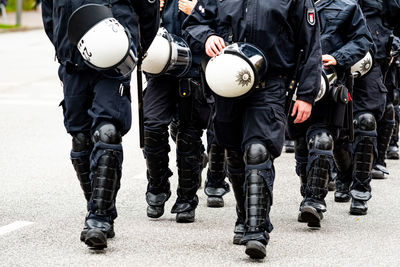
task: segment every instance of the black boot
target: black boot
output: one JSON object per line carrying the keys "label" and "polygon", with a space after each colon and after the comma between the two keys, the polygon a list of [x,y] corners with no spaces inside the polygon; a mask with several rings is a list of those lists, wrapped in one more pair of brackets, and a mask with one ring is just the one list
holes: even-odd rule
{"label": "black boot", "polygon": [[169,177],[173,175],[171,171],[168,167],[169,163],[168,153],[170,150],[168,143],[168,132],[159,132],[146,130],[144,133],[144,154],[146,159],[147,171],[147,177],[148,183],[146,195],[146,202],[148,203],[147,212],[147,216],[151,218],[160,218],[164,213],[164,207],[165,203],[169,198],[171,194],[170,188]]}
{"label": "black boot", "polygon": [[234,231],[233,244],[237,245],[241,245],[245,244],[241,242],[245,231],[245,220],[246,216],[244,202],[245,204],[245,192],[244,187],[245,179],[244,168],[245,168],[242,151],[240,149],[236,150],[232,150],[226,149],[227,174],[229,179],[231,183],[236,202],[236,210],[237,218],[235,224]]}
{"label": "black boot", "polygon": [[363,215],[367,214],[367,210],[368,208],[366,204],[371,197],[371,191],[370,182],[372,177],[371,172],[374,160],[374,145],[376,141],[376,122],[374,116],[368,113],[363,113],[355,121],[356,136],[354,156],[353,175],[353,181],[350,192],[350,196],[352,197],[352,203],[350,209],[350,214],[355,215]]}
{"label": "black boot", "polygon": [[178,197],[171,211],[173,213],[177,213],[176,220],[179,223],[190,223],[195,221],[195,214],[194,210],[196,209],[198,202],[198,198],[196,194],[199,183],[199,175],[201,168],[201,144],[200,133],[198,138],[194,138],[188,134],[179,130],[177,136],[177,157],[178,179],[178,186],[177,193]]}
{"label": "black boot", "polygon": [[229,184],[225,182],[226,173],[225,168],[225,152],[224,148],[219,146],[215,144],[211,144],[209,154],[209,168],[207,174],[207,178],[205,187],[204,191],[207,196],[207,207],[223,207],[224,205],[223,195],[224,195],[230,191]]}

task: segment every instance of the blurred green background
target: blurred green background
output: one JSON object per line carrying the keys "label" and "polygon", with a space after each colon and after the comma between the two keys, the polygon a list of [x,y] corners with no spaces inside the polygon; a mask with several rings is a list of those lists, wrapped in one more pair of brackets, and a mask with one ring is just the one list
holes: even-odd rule
{"label": "blurred green background", "polygon": [[[30,10],[34,9],[35,0],[23,0],[23,10]],[[15,0],[8,0],[8,5],[7,3],[6,10],[10,12],[16,11],[15,10]]]}

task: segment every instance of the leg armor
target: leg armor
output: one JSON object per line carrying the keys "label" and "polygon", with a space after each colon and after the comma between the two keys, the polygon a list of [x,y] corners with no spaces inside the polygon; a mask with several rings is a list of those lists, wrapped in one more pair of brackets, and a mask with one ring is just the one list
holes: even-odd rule
{"label": "leg armor", "polygon": [[177,135],[177,156],[178,178],[178,186],[177,193],[178,197],[176,202],[172,208],[172,213],[177,213],[177,222],[194,222],[194,211],[198,203],[198,198],[196,194],[199,184],[199,180],[201,167],[201,149],[202,143],[200,137],[196,138],[186,132],[182,132],[180,128]]}
{"label": "leg armor", "polygon": [[93,147],[93,143],[89,135],[82,133],[78,133],[73,135],[72,143],[71,160],[75,170],[82,189],[87,202],[89,202],[92,192],[90,177],[90,155],[92,151]]}
{"label": "leg armor", "polygon": [[168,131],[161,132],[145,130],[144,135],[144,154],[147,166],[147,175],[148,185],[146,195],[146,200],[148,204],[147,212],[147,216],[153,218],[157,218],[163,215],[164,211],[164,205],[171,195],[170,188],[169,178],[172,174],[172,173],[168,166],[169,162],[168,153],[170,149],[168,142]]}
{"label": "leg armor", "polygon": [[338,172],[336,180],[336,190],[334,196],[335,202],[348,202],[350,199],[349,190],[350,192],[350,187],[352,180],[352,162],[351,147],[350,143],[340,140],[335,143],[334,150],[333,152]]}
{"label": "leg armor", "polygon": [[326,211],[326,207],[325,198],[328,192],[328,188],[327,188],[331,171],[333,166],[333,139],[331,135],[324,131],[321,131],[310,138],[308,146],[309,150],[309,156],[307,170],[307,180],[304,204],[301,208],[301,216],[303,220],[308,222],[308,227],[320,227],[320,221],[322,218],[321,213]]}
{"label": "leg armor", "polygon": [[93,135],[94,149],[91,155],[91,178],[93,191],[90,202],[90,212],[86,219],[84,231],[87,230],[85,242],[88,246],[96,248],[102,248],[107,247],[107,237],[114,237],[113,222],[117,215],[115,204],[116,195],[120,185],[121,171],[122,162],[123,158],[121,141],[122,141],[121,135],[114,125],[109,123],[106,123],[99,126]]}
{"label": "leg armor", "polygon": [[390,104],[386,106],[384,116],[378,124],[378,134],[377,141],[378,155],[376,160],[375,165],[372,171],[372,178],[382,179],[386,177],[384,176],[389,174],[386,168],[385,159],[386,154],[393,131],[394,126],[395,128],[394,111],[394,105]]}
{"label": "leg armor", "polygon": [[371,189],[370,185],[372,165],[374,161],[374,156],[376,149],[376,121],[373,115],[369,113],[363,113],[355,118],[355,130],[356,138],[353,147],[354,152],[353,177],[353,183],[351,187],[350,194],[352,198],[352,204],[350,209],[350,213],[356,215],[362,215],[366,214],[367,210],[366,202],[371,198]]}
{"label": "leg armor", "polygon": [[397,160],[400,158],[398,145],[397,142],[399,134],[399,123],[397,115],[396,116],[395,127],[393,132],[389,146],[387,152],[387,158],[389,159],[393,159]]}
{"label": "leg armor", "polygon": [[305,197],[305,188],[307,181],[307,174],[306,170],[308,159],[308,149],[306,139],[305,137],[300,137],[295,140],[295,150],[296,168],[296,172],[297,174],[300,178],[300,192],[303,197]]}
{"label": "leg armor", "polygon": [[225,158],[225,152],[224,148],[215,144],[211,144],[209,154],[209,167],[207,172],[207,176],[206,185],[204,191],[208,197],[207,202],[208,207],[224,207],[224,202],[222,196],[229,192],[229,184],[225,182],[226,173]]}
{"label": "leg armor", "polygon": [[246,223],[245,221],[246,231],[242,240],[246,243],[246,253],[252,258],[262,258],[266,256],[265,247],[269,241],[269,237],[268,233],[272,231],[272,226],[269,219],[269,213],[272,202],[272,190],[274,175],[274,171],[270,153],[263,144],[252,144],[247,147],[245,154],[246,172],[246,179],[245,183],[246,189],[246,200],[245,204],[246,210]]}
{"label": "leg armor", "polygon": [[240,150],[226,149],[227,173],[232,186],[236,202],[236,207],[237,219],[235,224],[234,233],[233,244],[241,244],[241,240],[243,236],[244,232],[244,225],[246,216],[245,207],[245,193],[244,186],[245,178],[244,169],[245,167],[243,158],[243,154]]}

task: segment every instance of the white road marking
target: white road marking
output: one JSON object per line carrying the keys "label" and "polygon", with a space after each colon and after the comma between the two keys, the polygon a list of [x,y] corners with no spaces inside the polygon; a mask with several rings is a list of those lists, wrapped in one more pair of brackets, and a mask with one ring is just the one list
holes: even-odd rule
{"label": "white road marking", "polygon": [[26,226],[33,224],[33,222],[23,221],[16,221],[12,223],[2,227],[0,227],[0,236],[8,233],[19,229]]}

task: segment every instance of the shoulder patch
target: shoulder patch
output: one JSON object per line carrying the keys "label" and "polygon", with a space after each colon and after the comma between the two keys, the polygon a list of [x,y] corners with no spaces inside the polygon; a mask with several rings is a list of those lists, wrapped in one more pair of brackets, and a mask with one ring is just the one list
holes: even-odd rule
{"label": "shoulder patch", "polygon": [[316,21],[315,14],[315,9],[313,8],[309,8],[307,11],[307,22],[312,26],[314,26]]}

